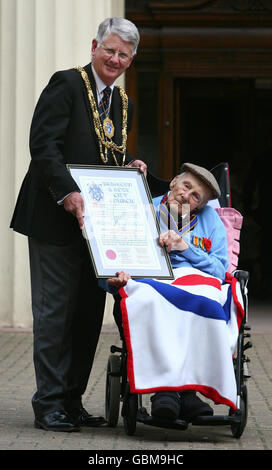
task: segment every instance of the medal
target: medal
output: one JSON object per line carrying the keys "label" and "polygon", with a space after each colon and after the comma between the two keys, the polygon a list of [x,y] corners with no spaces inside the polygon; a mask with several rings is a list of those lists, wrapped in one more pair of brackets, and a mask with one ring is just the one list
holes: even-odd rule
{"label": "medal", "polygon": [[104,134],[105,132],[106,137],[110,138],[109,139],[113,137],[114,133],[114,126],[112,120],[107,117],[107,118],[104,119],[103,124]]}

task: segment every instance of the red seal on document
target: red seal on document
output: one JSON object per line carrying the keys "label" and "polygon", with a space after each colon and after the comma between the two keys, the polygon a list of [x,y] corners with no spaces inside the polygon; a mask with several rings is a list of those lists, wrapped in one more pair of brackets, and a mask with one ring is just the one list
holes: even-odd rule
{"label": "red seal on document", "polygon": [[117,255],[116,254],[114,250],[109,249],[106,251],[106,255],[109,259],[114,260],[115,260]]}

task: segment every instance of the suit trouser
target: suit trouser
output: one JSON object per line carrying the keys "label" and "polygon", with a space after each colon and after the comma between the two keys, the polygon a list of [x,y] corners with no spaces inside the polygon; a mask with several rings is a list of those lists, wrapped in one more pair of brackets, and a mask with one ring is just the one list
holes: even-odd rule
{"label": "suit trouser", "polygon": [[29,247],[31,279],[34,343],[34,362],[36,378],[37,390],[33,397],[32,402],[35,415],[40,416],[52,411],[67,409],[81,405],[81,397],[86,389],[102,325],[105,301],[105,293],[97,284],[90,257],[85,240],[81,237],[78,241],[68,246],[54,246],[29,237]]}

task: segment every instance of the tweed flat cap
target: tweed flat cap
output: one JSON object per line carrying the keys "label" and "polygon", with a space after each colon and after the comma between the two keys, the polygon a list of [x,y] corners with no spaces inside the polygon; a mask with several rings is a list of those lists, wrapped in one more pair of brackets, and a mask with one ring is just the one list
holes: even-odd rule
{"label": "tweed flat cap", "polygon": [[193,174],[201,179],[211,190],[214,197],[214,198],[218,198],[221,196],[221,192],[218,184],[214,176],[211,172],[204,168],[194,164],[190,163],[184,163],[181,167],[181,173],[187,171]]}

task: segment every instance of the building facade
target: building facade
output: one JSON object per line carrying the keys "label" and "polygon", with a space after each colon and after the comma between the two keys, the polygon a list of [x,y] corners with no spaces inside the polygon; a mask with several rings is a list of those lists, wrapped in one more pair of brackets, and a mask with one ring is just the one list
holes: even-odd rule
{"label": "building facade", "polygon": [[[29,163],[28,135],[33,111],[39,95],[53,73],[58,70],[89,63],[91,40],[95,35],[99,23],[108,16],[124,16],[134,22],[140,30],[141,40],[136,58],[126,74],[126,89],[135,106],[135,118],[129,140],[129,149],[132,155],[146,161],[151,172],[167,180],[177,173],[182,162],[189,161],[211,168],[222,160],[230,163],[233,206],[243,211],[243,188],[248,171],[257,155],[265,146],[272,133],[272,0],[37,0],[0,0],[0,203],[1,213],[0,238],[0,327],[31,327],[32,323],[27,238],[13,232],[8,228],[21,183]],[[245,233],[250,234],[242,244],[242,268],[254,271],[258,265],[259,249],[250,250],[258,236],[258,224],[247,226],[245,220]],[[111,303],[109,298],[104,322],[112,322]]]}

